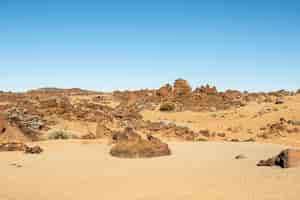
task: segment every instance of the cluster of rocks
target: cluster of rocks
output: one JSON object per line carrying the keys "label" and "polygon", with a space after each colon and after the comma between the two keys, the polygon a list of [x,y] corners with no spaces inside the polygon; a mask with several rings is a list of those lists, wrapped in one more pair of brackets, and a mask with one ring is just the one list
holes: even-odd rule
{"label": "cluster of rocks", "polygon": [[39,116],[37,115],[32,115],[28,113],[27,113],[26,109],[24,109],[16,107],[9,108],[11,109],[6,110],[7,119],[10,123],[15,124],[17,124],[24,127],[35,130],[41,130],[45,125],[45,120]]}
{"label": "cluster of rocks", "polygon": [[[159,105],[165,102],[169,102],[174,104],[176,106],[175,110],[178,111],[189,110],[196,111],[203,110],[207,110],[212,107],[216,107],[218,109],[224,109],[229,108],[231,104],[236,104],[232,98],[228,91],[225,95],[217,91],[215,87],[206,86],[201,88],[198,88],[193,91],[187,80],[179,79],[175,81],[174,85],[167,84],[163,86],[157,90],[145,90],[135,91],[115,92],[114,96],[123,103],[126,104],[150,105]],[[229,101],[224,103],[224,98]],[[152,109],[154,107],[148,106]]]}
{"label": "cluster of rocks", "polygon": [[279,136],[281,137],[285,137],[285,134],[298,133],[300,133],[300,129],[296,126],[300,126],[300,122],[295,120],[287,120],[283,118],[282,117],[279,121],[271,124],[268,124],[264,127],[260,128],[260,131],[263,131],[256,136],[266,139],[273,137]]}
{"label": "cluster of rocks", "polygon": [[[219,92],[216,87],[207,85],[199,87],[193,90],[188,81],[181,79],[177,79],[173,85],[168,84],[156,90],[123,91],[125,92],[115,91],[112,96],[105,96],[100,93],[95,93],[78,89],[73,89],[65,90],[54,88],[47,88],[30,91],[24,94],[4,93],[0,93],[0,101],[8,101],[10,104],[0,107],[0,110],[6,111],[9,125],[15,127],[14,131],[7,131],[5,127],[0,127],[0,139],[6,137],[9,132],[15,132],[11,135],[21,135],[20,132],[31,140],[34,136],[38,135],[40,130],[47,130],[48,127],[57,123],[62,119],[71,121],[75,120],[89,122],[97,122],[96,133],[88,133],[80,138],[85,139],[112,138],[115,144],[110,154],[121,157],[150,157],[170,154],[169,147],[151,134],[163,137],[187,141],[206,141],[210,138],[218,137],[226,139],[226,133],[217,133],[206,130],[194,131],[186,127],[182,127],[171,123],[144,121],[140,112],[146,109],[156,109],[159,105],[161,111],[183,111],[187,110],[196,111],[209,111],[213,112],[234,107],[235,108],[243,106],[252,101],[261,102],[267,102],[277,104],[283,104],[285,96],[294,94],[283,90],[277,92],[267,93],[254,93],[242,92],[234,90],[228,90],[224,92]],[[300,122],[281,119],[279,123],[270,124],[262,128],[258,137],[269,138],[267,137],[281,135],[284,133],[294,133],[299,132],[298,126]],[[24,149],[21,144],[12,142],[9,147],[6,142],[2,149],[8,148],[11,149]],[[102,102],[111,101],[110,97],[120,102],[118,106],[112,108],[106,105]],[[77,95],[89,95],[91,94],[95,95],[92,99],[82,98],[77,99]],[[27,148],[27,152],[39,152],[38,148],[31,149]],[[133,129],[144,134],[140,135],[134,132]],[[236,139],[232,139],[233,142],[240,141]],[[270,112],[267,109],[263,114]],[[251,139],[244,141],[253,141],[252,137]]]}
{"label": "cluster of rocks", "polygon": [[140,128],[141,132],[146,132],[155,133],[155,135],[158,135],[165,138],[174,139],[182,141],[208,141],[208,140],[216,137],[225,139],[226,135],[227,134],[223,133],[212,132],[206,129],[204,130],[194,131],[187,127],[181,126],[179,126],[173,123],[159,122],[152,122],[146,121],[142,127]]}

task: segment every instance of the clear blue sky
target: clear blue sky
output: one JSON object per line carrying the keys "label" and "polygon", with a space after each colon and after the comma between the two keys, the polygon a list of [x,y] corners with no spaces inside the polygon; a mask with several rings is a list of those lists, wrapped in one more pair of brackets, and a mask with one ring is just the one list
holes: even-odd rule
{"label": "clear blue sky", "polygon": [[108,0],[102,1],[80,0],[0,0],[0,90],[9,90],[20,91],[32,88],[47,87],[78,87],[106,91],[120,89],[156,88],[179,77],[187,79],[195,86],[208,83],[215,85],[222,90],[229,88],[253,91],[300,88],[300,1],[282,0],[194,0]]}

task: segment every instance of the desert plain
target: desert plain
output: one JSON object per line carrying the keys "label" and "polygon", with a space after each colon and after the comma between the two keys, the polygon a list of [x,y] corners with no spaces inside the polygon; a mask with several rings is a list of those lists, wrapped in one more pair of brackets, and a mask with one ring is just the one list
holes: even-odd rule
{"label": "desert plain", "polygon": [[0,128],[0,199],[7,200],[87,200],[100,199],[161,200],[231,199],[260,200],[298,200],[300,196],[300,167],[281,168],[275,165],[258,167],[259,161],[274,157],[286,149],[298,150],[300,146],[300,91],[251,92],[232,90],[219,92],[216,87],[204,86],[193,89],[186,80],[179,79],[172,85],[168,84],[158,89],[150,89],[135,91],[117,91],[110,93],[71,89],[43,88],[22,93],[0,92],[0,109],[1,113]]}

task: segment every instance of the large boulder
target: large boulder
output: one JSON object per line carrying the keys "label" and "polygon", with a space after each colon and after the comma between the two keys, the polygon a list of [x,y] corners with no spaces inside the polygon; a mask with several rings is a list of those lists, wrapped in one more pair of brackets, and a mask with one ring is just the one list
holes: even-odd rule
{"label": "large boulder", "polygon": [[146,138],[142,138],[139,134],[135,133],[132,129],[125,129],[125,131],[116,135],[115,134],[113,140],[117,142],[116,143],[112,148],[110,152],[111,155],[115,157],[126,158],[149,158],[153,157],[166,156],[171,154],[171,152],[167,144],[162,142],[162,141],[150,135],[149,134]]}
{"label": "large boulder", "polygon": [[287,168],[300,167],[300,150],[288,149],[281,151],[277,156],[268,159],[266,160],[262,160],[256,165],[261,166],[279,166],[283,168]]}

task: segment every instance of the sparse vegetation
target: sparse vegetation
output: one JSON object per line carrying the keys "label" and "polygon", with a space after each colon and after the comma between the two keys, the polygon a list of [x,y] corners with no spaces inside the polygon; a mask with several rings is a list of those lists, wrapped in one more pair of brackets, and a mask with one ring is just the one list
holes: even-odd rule
{"label": "sparse vegetation", "polygon": [[51,140],[55,140],[62,139],[62,140],[69,139],[75,139],[79,138],[75,135],[71,133],[61,129],[52,129],[54,130],[50,130],[48,133],[47,139]]}

